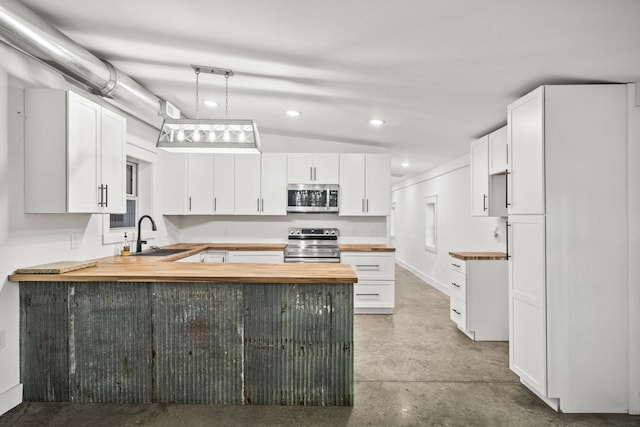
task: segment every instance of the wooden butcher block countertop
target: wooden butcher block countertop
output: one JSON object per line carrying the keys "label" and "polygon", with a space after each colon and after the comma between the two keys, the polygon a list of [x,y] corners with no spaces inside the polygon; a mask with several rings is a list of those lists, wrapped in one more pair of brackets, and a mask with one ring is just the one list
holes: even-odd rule
{"label": "wooden butcher block countertop", "polygon": [[98,259],[95,266],[60,274],[14,274],[9,276],[10,281],[28,281],[49,282],[53,281],[104,282],[227,282],[260,283],[357,283],[357,277],[350,265],[335,263],[305,263],[271,264],[245,263],[201,263],[171,262],[206,250],[283,250],[286,244],[204,244],[176,244],[163,247],[162,249],[185,249],[185,251],[165,256],[115,256]]}
{"label": "wooden butcher block countertop", "polygon": [[449,255],[455,258],[463,260],[505,260],[507,255],[503,252],[449,252]]}
{"label": "wooden butcher block countertop", "polygon": [[354,244],[340,243],[339,246],[342,252],[395,252],[396,249],[388,246],[384,244]]}

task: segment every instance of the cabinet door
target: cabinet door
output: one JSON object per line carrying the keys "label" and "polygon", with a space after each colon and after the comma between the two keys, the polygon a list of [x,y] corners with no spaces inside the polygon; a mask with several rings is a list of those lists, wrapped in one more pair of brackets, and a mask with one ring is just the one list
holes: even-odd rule
{"label": "cabinet door", "polygon": [[214,214],[232,214],[234,213],[235,159],[234,154],[215,154],[214,159],[213,172],[214,176],[213,180],[214,208]]}
{"label": "cabinet door", "polygon": [[283,263],[284,257],[283,251],[228,251],[228,263]]}
{"label": "cabinet door", "polygon": [[67,186],[67,212],[89,213],[101,211],[98,205],[100,194],[98,178],[99,148],[101,113],[100,106],[72,92],[68,92],[67,137]]}
{"label": "cabinet door", "polygon": [[126,136],[126,118],[102,108],[101,123],[101,143],[100,147],[101,155],[101,185],[105,186],[104,191],[102,213],[126,213],[126,191],[125,187],[126,167],[126,156],[125,152]]}
{"label": "cabinet door", "polygon": [[508,106],[508,150],[510,154],[509,169],[507,180],[509,192],[508,201],[508,214],[541,214],[545,213],[544,179],[544,87],[541,87]]}
{"label": "cabinet door", "polygon": [[340,154],[340,200],[339,215],[361,216],[365,214],[365,156],[362,154]]}
{"label": "cabinet door", "polygon": [[309,153],[291,153],[287,155],[288,159],[287,164],[287,182],[289,183],[296,184],[313,183],[313,154]]}
{"label": "cabinet door", "polygon": [[314,182],[321,184],[339,184],[339,155],[334,153],[316,153],[314,156]]}
{"label": "cabinet door", "polygon": [[162,197],[162,213],[166,215],[182,215],[187,213],[187,161],[186,154],[174,153],[170,153],[163,150],[159,150],[160,158],[159,178]]}
{"label": "cabinet door", "polygon": [[261,193],[260,210],[262,215],[286,215],[287,201],[287,156],[282,153],[266,153],[261,156]]}
{"label": "cabinet door", "polygon": [[510,369],[522,378],[534,389],[546,397],[547,391],[546,299],[545,240],[545,220],[543,215],[519,215],[509,217],[508,231],[510,244],[509,275],[510,312],[509,355]]}
{"label": "cabinet door", "polygon": [[368,154],[365,156],[366,162],[365,189],[366,193],[365,208],[366,215],[386,216],[390,214],[390,159],[388,155],[384,154]]}
{"label": "cabinet door", "polygon": [[488,164],[488,137],[486,136],[474,141],[471,145],[471,160],[470,164],[471,186],[471,216],[488,216],[489,194],[488,181],[489,183]]}
{"label": "cabinet door", "polygon": [[493,132],[488,136],[489,148],[489,174],[504,173],[508,167],[508,158],[507,135],[507,127],[505,126]]}
{"label": "cabinet door", "polygon": [[213,155],[209,154],[187,154],[187,161],[188,165],[187,180],[188,195],[187,204],[188,214],[213,214]]}
{"label": "cabinet door", "polygon": [[235,178],[234,197],[235,214],[248,215],[256,215],[260,214],[260,202],[261,194],[260,190],[261,166],[261,156],[252,154],[235,154],[235,169],[234,174]]}

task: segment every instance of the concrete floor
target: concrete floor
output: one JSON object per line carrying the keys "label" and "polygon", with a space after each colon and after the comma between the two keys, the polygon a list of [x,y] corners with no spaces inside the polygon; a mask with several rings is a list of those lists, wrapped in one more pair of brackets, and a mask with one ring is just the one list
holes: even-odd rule
{"label": "concrete floor", "polygon": [[393,316],[356,315],[355,326],[355,405],[348,408],[185,405],[123,404],[24,403],[0,418],[0,426],[195,426],[245,426],[254,425],[277,426],[390,426],[401,425],[424,426],[640,426],[640,416],[619,415],[559,414],[550,409],[518,382],[518,378],[508,369],[508,343],[473,342],[460,333],[449,319],[449,299],[402,268],[396,268],[396,310]]}

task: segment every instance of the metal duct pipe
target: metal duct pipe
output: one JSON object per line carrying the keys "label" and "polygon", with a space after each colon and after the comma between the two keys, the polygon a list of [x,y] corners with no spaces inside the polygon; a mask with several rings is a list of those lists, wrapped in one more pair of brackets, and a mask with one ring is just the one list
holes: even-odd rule
{"label": "metal duct pipe", "polygon": [[21,3],[14,0],[0,0],[0,35],[8,44],[29,55],[53,67],[86,87],[94,93],[113,100],[119,107],[150,124],[159,127],[162,120],[160,116],[162,100],[128,76],[119,71],[109,63],[98,58],[53,27]]}

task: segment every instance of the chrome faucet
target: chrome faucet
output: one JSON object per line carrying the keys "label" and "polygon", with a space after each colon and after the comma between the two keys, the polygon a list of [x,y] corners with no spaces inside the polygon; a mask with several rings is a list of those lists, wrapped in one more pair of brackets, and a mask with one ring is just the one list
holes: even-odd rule
{"label": "chrome faucet", "polygon": [[151,222],[152,227],[152,231],[156,231],[157,229],[156,225],[153,219],[148,215],[145,215],[141,216],[138,222],[137,229],[137,237],[136,252],[141,252],[142,250],[142,243],[146,244],[148,242],[145,240],[141,240],[141,224],[143,219],[148,218]]}

